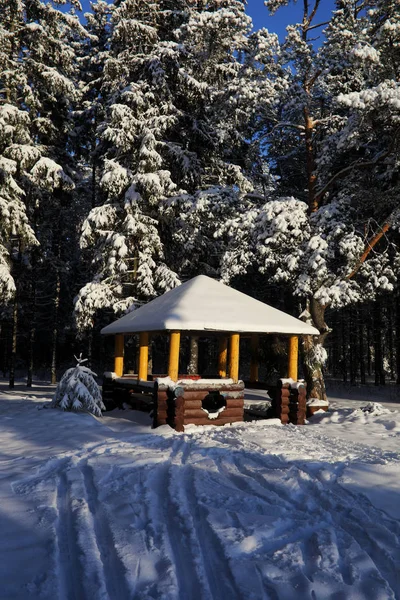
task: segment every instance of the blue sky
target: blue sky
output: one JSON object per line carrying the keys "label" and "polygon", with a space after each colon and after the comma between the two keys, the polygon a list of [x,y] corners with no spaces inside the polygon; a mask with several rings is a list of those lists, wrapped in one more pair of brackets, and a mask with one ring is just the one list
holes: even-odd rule
{"label": "blue sky", "polygon": [[[278,33],[280,40],[284,38],[286,25],[301,21],[302,17],[302,11],[303,3],[299,1],[295,3],[291,2],[288,6],[279,9],[274,16],[270,16],[268,11],[264,4],[264,0],[248,0],[246,12],[252,17],[255,29],[266,28],[272,32]],[[334,7],[334,0],[322,0],[317,14],[320,22],[328,20]]]}

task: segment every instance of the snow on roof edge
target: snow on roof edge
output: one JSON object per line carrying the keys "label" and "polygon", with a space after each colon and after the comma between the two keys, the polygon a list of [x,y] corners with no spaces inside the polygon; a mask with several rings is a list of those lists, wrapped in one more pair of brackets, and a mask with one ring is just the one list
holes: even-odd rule
{"label": "snow on roof edge", "polygon": [[120,318],[102,329],[101,334],[137,333],[142,332],[183,331],[215,333],[220,332],[249,334],[253,333],[293,335],[319,335],[319,331],[310,325],[286,313],[268,305],[246,294],[201,274]]}
{"label": "snow on roof edge", "polygon": [[124,327],[111,327],[115,324],[113,323],[103,328],[100,332],[103,335],[127,334],[126,335],[144,332],[155,333],[169,333],[173,331],[191,332],[194,334],[202,333],[206,334],[217,333],[238,333],[244,335],[257,334],[274,335],[320,335],[320,332],[316,328],[309,326],[303,330],[297,330],[290,328],[286,330],[270,329],[266,330],[258,328],[250,329],[241,329],[237,327],[226,328],[222,327],[217,329],[194,327],[187,327],[184,325],[174,326],[162,328],[141,327],[133,328],[129,331]]}

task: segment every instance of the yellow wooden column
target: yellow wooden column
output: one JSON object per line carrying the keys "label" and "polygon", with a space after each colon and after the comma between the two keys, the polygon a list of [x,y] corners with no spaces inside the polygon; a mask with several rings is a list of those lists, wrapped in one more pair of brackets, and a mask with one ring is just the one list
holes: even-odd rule
{"label": "yellow wooden column", "polygon": [[170,344],[169,361],[168,376],[174,381],[178,381],[179,367],[179,363],[180,341],[180,331],[175,331],[170,333]]}
{"label": "yellow wooden column", "polygon": [[239,372],[239,346],[240,338],[239,334],[235,333],[236,334],[231,334],[230,339],[230,344],[229,367],[229,374],[230,378],[234,380],[234,382],[238,382]]}
{"label": "yellow wooden column", "polygon": [[219,343],[218,369],[218,373],[221,378],[226,378],[227,374],[227,369],[228,347],[228,341],[227,337],[220,338]]}
{"label": "yellow wooden column", "polygon": [[124,334],[117,334],[115,337],[114,365],[114,371],[118,377],[122,377],[124,368]]}
{"label": "yellow wooden column", "polygon": [[298,380],[298,336],[289,336],[288,355],[288,377],[296,381]]}
{"label": "yellow wooden column", "polygon": [[259,351],[259,338],[258,334],[252,334],[251,341],[251,354],[250,377],[250,382],[258,382],[259,357],[258,355]]}
{"label": "yellow wooden column", "polygon": [[147,381],[148,369],[149,340],[149,334],[146,332],[141,332],[139,335],[139,357],[138,376],[138,380],[143,380]]}

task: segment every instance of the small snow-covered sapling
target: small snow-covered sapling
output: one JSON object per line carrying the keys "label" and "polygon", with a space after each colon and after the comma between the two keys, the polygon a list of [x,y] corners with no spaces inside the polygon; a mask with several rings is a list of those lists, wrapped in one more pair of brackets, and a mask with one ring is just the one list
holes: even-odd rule
{"label": "small snow-covered sapling", "polygon": [[102,401],[101,391],[94,378],[97,375],[87,367],[82,366],[88,359],[82,359],[82,353],[79,357],[73,356],[77,362],[76,366],[67,370],[62,377],[57,387],[51,406],[53,408],[59,407],[65,410],[70,410],[90,412],[96,416],[102,416],[101,412],[105,407]]}

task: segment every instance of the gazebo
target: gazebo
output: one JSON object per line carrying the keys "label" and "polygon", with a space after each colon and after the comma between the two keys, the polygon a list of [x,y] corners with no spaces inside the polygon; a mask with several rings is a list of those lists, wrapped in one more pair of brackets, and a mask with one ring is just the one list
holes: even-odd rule
{"label": "gazebo", "polygon": [[[251,337],[252,351],[250,380],[258,381],[258,372],[257,347],[260,334],[279,334],[288,338],[288,378],[294,382],[298,381],[298,335],[318,335],[319,331],[308,324],[230,287],[216,281],[204,275],[200,275],[127,314],[121,318],[102,329],[101,334],[115,336],[114,385],[123,379],[141,393],[150,386],[169,389],[170,396],[173,388],[179,388],[175,397],[193,396],[194,389],[222,394],[231,391],[224,388],[244,388],[243,383],[239,381],[239,344],[241,336]],[[179,381],[179,366],[180,344],[182,334],[190,336],[206,336],[217,335],[219,339],[218,370],[219,380]],[[153,383],[148,382],[148,352],[150,334],[169,334],[168,380],[159,380]],[[139,334],[139,362],[137,375],[124,375],[124,335]],[[222,416],[209,422],[215,425]],[[240,415],[243,419],[243,408]],[[227,415],[223,417],[226,422]]]}

